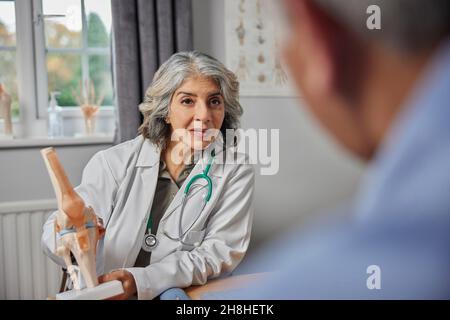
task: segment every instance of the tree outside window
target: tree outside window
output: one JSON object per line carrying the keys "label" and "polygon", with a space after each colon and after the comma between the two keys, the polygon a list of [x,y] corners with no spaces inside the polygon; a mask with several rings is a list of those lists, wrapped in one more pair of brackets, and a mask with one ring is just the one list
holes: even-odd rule
{"label": "tree outside window", "polygon": [[64,9],[65,18],[50,18],[45,21],[46,55],[48,76],[48,93],[55,91],[61,92],[57,98],[59,106],[78,106],[76,96],[85,85],[86,81],[92,82],[96,95],[104,97],[101,104],[110,107],[113,103],[113,97],[111,73],[110,50],[111,31],[110,20],[110,8],[109,1],[87,0],[43,0],[43,14],[49,14],[62,13],[58,10]]}

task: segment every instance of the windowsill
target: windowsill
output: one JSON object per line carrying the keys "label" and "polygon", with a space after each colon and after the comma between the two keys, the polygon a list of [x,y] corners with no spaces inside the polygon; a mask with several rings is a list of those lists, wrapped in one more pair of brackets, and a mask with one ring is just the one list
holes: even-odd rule
{"label": "windowsill", "polygon": [[[83,118],[83,114],[80,107],[74,106],[75,107],[64,106],[66,107],[61,107],[61,112],[63,117],[66,118]],[[101,106],[98,112],[97,117],[114,117],[115,107],[113,106]],[[12,123],[15,124],[20,123],[20,116],[16,116],[12,117]],[[45,116],[38,119],[44,119],[45,121]],[[1,120],[0,122],[2,122],[2,118]]]}
{"label": "windowsill", "polygon": [[113,136],[99,134],[99,135],[90,136],[82,137],[68,137],[56,138],[40,137],[24,139],[22,138],[17,139],[9,138],[2,138],[0,135],[0,149],[27,148],[41,147],[58,146],[67,146],[88,145],[111,144],[113,143]]}

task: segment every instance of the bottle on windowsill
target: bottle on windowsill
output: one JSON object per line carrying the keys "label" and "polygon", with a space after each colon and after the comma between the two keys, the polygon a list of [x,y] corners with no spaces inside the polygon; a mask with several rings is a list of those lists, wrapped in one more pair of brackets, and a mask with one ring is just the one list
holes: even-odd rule
{"label": "bottle on windowsill", "polygon": [[61,107],[57,103],[56,96],[59,95],[59,92],[50,92],[51,97],[48,109],[48,116],[47,120],[48,132],[48,138],[56,138],[63,137],[63,124],[62,111]]}

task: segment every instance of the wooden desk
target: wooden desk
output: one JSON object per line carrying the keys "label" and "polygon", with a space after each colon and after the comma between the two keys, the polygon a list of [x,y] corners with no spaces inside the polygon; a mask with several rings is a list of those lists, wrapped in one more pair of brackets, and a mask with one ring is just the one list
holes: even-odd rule
{"label": "wooden desk", "polygon": [[256,273],[254,274],[249,274],[233,276],[228,277],[219,279],[209,280],[205,285],[199,286],[192,286],[185,289],[186,294],[193,300],[201,300],[202,295],[206,293],[234,290],[242,288],[251,283],[263,277],[268,275],[268,273]]}

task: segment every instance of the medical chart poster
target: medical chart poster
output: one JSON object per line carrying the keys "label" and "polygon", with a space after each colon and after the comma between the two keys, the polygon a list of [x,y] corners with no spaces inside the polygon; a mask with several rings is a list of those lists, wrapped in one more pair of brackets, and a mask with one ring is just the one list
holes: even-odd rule
{"label": "medical chart poster", "polygon": [[280,56],[282,41],[282,35],[285,30],[276,0],[225,0],[225,29],[226,61],[227,67],[236,74],[240,83],[241,96],[296,96],[287,71]]}

